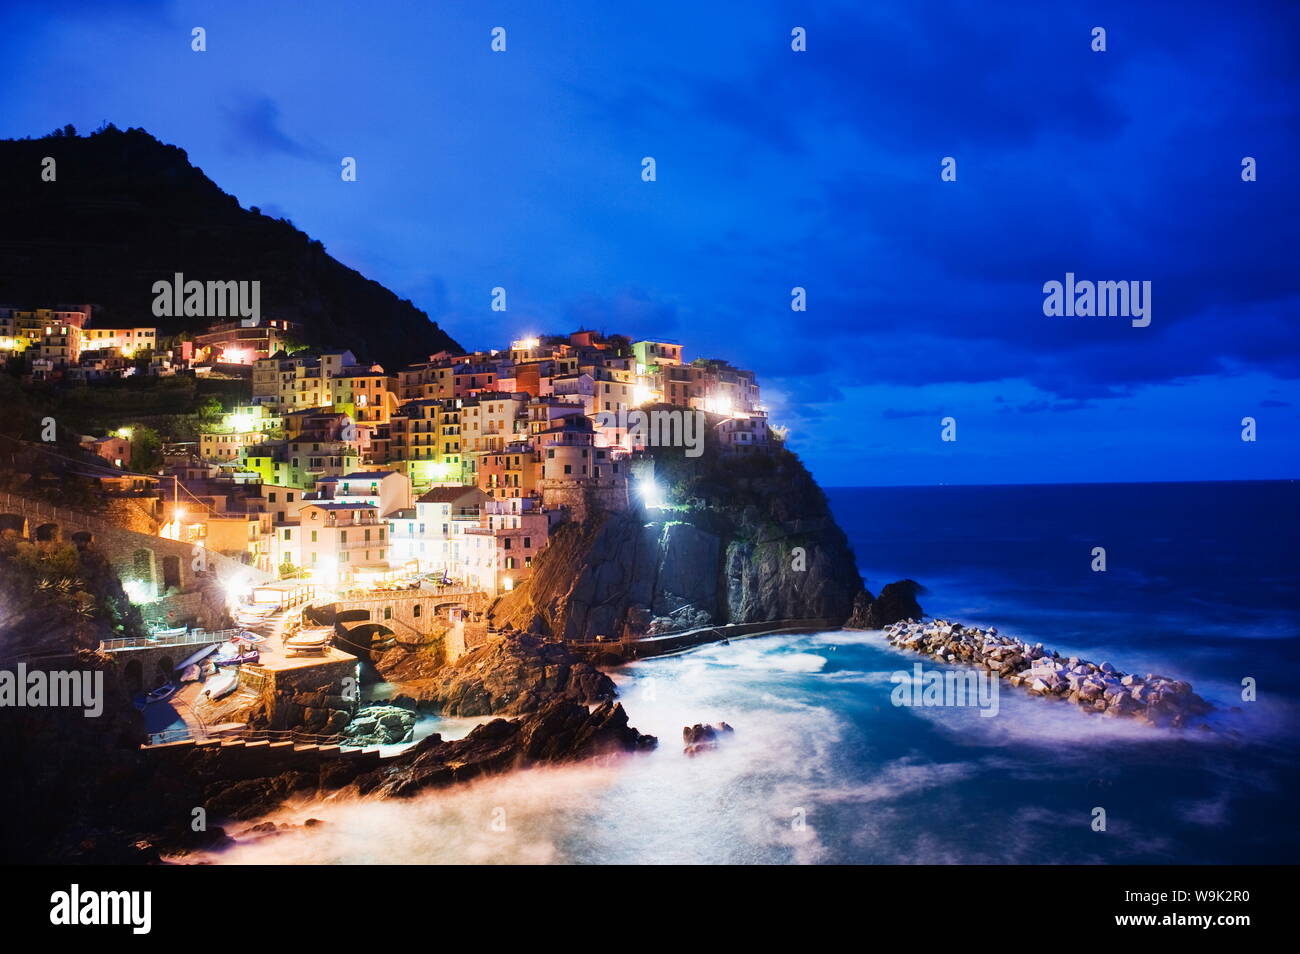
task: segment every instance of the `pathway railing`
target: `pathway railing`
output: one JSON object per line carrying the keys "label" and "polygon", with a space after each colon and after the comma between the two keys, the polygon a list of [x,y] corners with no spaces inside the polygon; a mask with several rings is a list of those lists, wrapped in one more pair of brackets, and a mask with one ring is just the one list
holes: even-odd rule
{"label": "pathway railing", "polygon": [[239,627],[217,631],[192,630],[184,634],[135,637],[112,638],[101,641],[101,649],[109,652],[127,649],[194,645],[227,641],[242,631]]}

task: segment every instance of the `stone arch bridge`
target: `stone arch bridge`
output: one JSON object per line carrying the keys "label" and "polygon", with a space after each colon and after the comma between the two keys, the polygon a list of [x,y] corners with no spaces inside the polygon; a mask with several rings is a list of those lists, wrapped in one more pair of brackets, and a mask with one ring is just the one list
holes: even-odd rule
{"label": "stone arch bridge", "polygon": [[332,626],[352,645],[343,647],[351,651],[363,650],[382,651],[400,644],[413,648],[426,644],[431,636],[440,633],[447,628],[451,609],[465,606],[468,600],[481,591],[466,587],[447,587],[439,589],[372,591],[349,594],[334,602],[312,606],[306,612],[319,624]]}

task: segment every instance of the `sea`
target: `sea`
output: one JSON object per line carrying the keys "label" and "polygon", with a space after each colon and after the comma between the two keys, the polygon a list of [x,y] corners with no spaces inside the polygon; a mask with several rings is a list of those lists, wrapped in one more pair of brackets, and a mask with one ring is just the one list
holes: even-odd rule
{"label": "sea", "polygon": [[[895,675],[923,658],[896,650],[877,632],[842,631],[745,639],[633,664],[613,673],[633,725],[660,738],[658,750],[592,764],[524,771],[390,803],[337,797],[293,803],[268,818],[291,827],[274,836],[231,826],[236,844],[198,859],[220,863],[787,864],[1232,864],[1300,862],[1300,829],[1295,816],[1300,760],[1300,482],[1261,482],[829,489],[828,497],[872,592],[893,579],[916,579],[926,614],[988,627],[1126,671],[1187,680],[1216,707],[1205,729],[1160,729],[1084,712],[1066,702],[1032,697],[1003,683],[993,718],[972,707],[895,706]],[[736,730],[713,751],[687,757],[680,742],[683,725],[724,720]],[[420,728],[454,738],[482,720],[433,720]]]}

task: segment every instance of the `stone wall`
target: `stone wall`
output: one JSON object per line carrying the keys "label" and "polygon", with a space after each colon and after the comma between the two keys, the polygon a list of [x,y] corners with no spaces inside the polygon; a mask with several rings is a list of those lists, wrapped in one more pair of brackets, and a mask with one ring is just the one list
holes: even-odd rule
{"label": "stone wall", "polygon": [[538,485],[544,508],[551,509],[567,508],[571,519],[582,522],[601,512],[621,513],[627,511],[629,507],[627,480],[611,478],[589,478],[584,480],[542,479]]}
{"label": "stone wall", "polygon": [[262,677],[262,710],[255,722],[261,727],[284,729],[301,727],[311,732],[336,733],[347,725],[359,705],[358,661],[354,656],[342,660],[323,661],[318,664],[288,670],[268,671],[255,666],[243,667],[250,675]]}
{"label": "stone wall", "polygon": [[156,535],[161,523],[151,504],[156,503],[158,498],[109,498],[105,505],[105,517],[109,522],[131,531],[148,535]]}

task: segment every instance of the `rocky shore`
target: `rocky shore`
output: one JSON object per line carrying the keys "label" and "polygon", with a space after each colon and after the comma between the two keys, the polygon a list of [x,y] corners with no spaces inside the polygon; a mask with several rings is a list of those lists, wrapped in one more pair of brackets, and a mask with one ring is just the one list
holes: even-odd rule
{"label": "rocky shore", "polygon": [[489,774],[539,765],[560,764],[653,749],[658,739],[633,729],[621,704],[608,701],[592,710],[576,702],[558,699],[525,718],[513,721],[498,719],[475,728],[466,738],[448,742],[433,734],[379,769],[357,778],[350,787],[356,794],[383,797],[405,797],[427,788],[437,788]]}
{"label": "rocky shore", "polygon": [[[658,740],[631,727],[621,705],[609,702],[594,709],[558,698],[538,711],[516,720],[497,719],[475,728],[467,737],[449,742],[434,734],[389,759],[328,759],[309,770],[291,769],[272,774],[240,771],[220,747],[192,750],[179,760],[155,766],[152,775],[143,764],[131,776],[113,780],[111,819],[83,820],[74,838],[44,843],[42,858],[66,863],[145,864],[184,859],[193,852],[219,849],[229,843],[229,830],[242,836],[278,833],[293,827],[263,822],[249,829],[230,825],[262,818],[292,799],[321,799],[333,795],[394,799],[518,769],[603,758],[653,749]],[[196,833],[191,826],[195,805],[205,808],[211,823]],[[394,733],[400,729],[394,719],[390,727]],[[324,824],[312,818],[306,826]]]}
{"label": "rocky shore", "polygon": [[1108,662],[1097,663],[1076,657],[1064,658],[1039,643],[1031,644],[998,633],[996,627],[982,629],[940,619],[919,622],[909,619],[884,626],[884,637],[896,647],[929,655],[946,663],[978,665],[1034,695],[1061,698],[1088,710],[1112,717],[1131,717],[1150,726],[1184,727],[1213,708],[1194,691],[1189,683],[1150,673],[1143,676],[1121,672]]}

